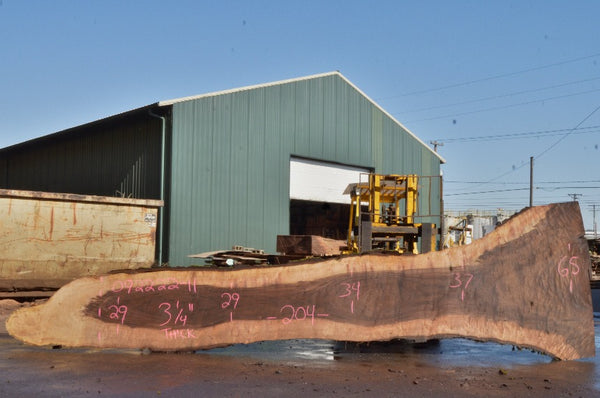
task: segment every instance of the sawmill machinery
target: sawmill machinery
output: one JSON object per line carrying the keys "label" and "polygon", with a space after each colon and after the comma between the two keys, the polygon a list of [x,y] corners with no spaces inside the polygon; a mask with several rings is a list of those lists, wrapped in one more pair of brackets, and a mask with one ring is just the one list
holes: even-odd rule
{"label": "sawmill machinery", "polygon": [[435,250],[437,229],[435,224],[427,223],[420,223],[415,220],[418,211],[419,179],[418,175],[385,175],[371,173],[361,175],[361,181],[365,175],[367,180],[348,185],[344,193],[350,195],[351,203],[348,230],[347,247],[349,253],[361,253],[375,250],[388,251],[395,251],[401,253],[419,253],[418,242],[421,241],[420,252],[427,252]]}

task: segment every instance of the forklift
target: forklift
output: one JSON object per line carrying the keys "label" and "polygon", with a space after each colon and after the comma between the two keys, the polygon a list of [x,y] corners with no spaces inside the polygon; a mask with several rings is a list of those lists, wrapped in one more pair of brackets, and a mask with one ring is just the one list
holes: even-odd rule
{"label": "forklift", "polygon": [[[350,184],[343,193],[350,195],[351,201],[348,230],[347,245],[347,253],[360,253],[374,251],[394,251],[400,253],[419,253],[418,244],[419,238],[421,242],[421,253],[435,251],[437,230],[435,224],[414,222],[417,211],[418,189],[418,176],[413,174],[409,175],[385,175],[371,173],[361,175],[359,183]],[[362,181],[364,175],[368,176],[366,181]]]}

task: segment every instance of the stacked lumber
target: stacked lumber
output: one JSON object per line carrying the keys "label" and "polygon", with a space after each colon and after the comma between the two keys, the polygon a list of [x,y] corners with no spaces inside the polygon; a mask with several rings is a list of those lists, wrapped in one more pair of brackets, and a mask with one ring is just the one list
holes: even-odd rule
{"label": "stacked lumber", "polygon": [[231,250],[212,251],[190,255],[187,257],[203,259],[210,265],[221,267],[225,266],[230,267],[236,265],[268,265],[270,256],[262,250],[235,245]]}
{"label": "stacked lumber", "polygon": [[288,255],[313,256],[321,257],[332,256],[336,256],[341,254],[343,248],[347,247],[347,242],[340,240],[336,240],[314,235],[277,235],[277,251]]}
{"label": "stacked lumber", "polygon": [[194,350],[257,341],[300,338],[312,338],[345,341],[385,341],[399,338],[420,340],[455,337],[497,342],[530,348],[560,359],[574,359],[593,356],[595,352],[593,316],[589,279],[590,260],[580,212],[576,202],[528,208],[485,237],[469,245],[426,254],[405,256],[376,254],[348,256],[290,266],[213,269],[161,270],[153,272],[127,273],[79,279],[62,288],[45,305],[17,310],[6,323],[9,334],[30,344],[81,347],[147,348],[160,351]]}
{"label": "stacked lumber", "polygon": [[194,258],[203,259],[207,265],[219,267],[250,266],[265,266],[286,264],[299,259],[307,257],[303,255],[269,254],[260,249],[247,248],[242,246],[233,246],[231,250],[212,251],[190,255],[187,257]]}

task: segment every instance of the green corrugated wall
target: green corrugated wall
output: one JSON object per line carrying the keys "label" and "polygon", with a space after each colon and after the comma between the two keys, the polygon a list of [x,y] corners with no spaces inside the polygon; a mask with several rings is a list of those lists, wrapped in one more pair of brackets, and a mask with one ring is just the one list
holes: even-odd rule
{"label": "green corrugated wall", "polygon": [[[172,104],[172,149],[169,260],[170,265],[188,265],[195,262],[187,258],[188,254],[230,248],[235,244],[275,252],[276,235],[289,233],[289,162],[292,155],[358,166],[370,167],[381,173],[440,175],[440,159],[337,73],[320,76],[202,97]],[[433,198],[437,197],[436,210],[439,214],[439,190],[436,186]]]}

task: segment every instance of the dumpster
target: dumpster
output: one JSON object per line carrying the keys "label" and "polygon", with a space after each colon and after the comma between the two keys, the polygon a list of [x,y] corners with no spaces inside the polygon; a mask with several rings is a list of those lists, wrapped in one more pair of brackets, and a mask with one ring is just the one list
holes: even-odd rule
{"label": "dumpster", "polygon": [[116,270],[151,267],[155,261],[158,210],[164,203],[159,200],[152,200],[16,190],[0,189],[0,294],[10,292],[55,290],[76,278],[107,273]]}

